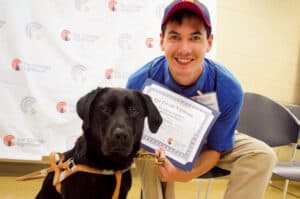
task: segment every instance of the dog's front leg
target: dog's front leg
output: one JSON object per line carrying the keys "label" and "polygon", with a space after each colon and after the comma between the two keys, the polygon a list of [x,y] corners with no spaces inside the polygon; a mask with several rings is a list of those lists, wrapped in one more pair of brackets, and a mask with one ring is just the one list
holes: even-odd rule
{"label": "dog's front leg", "polygon": [[61,195],[58,193],[52,183],[53,183],[53,178],[54,174],[53,172],[48,174],[43,183],[42,187],[40,191],[36,197],[36,199],[62,199]]}

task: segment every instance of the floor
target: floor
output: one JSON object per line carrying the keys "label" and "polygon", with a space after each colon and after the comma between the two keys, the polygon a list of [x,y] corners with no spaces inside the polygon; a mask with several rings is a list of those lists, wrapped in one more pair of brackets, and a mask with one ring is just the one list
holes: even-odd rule
{"label": "floor", "polygon": [[[22,182],[16,182],[16,176],[21,176],[27,173],[45,168],[49,166],[48,160],[45,157],[45,160],[36,162],[32,161],[27,162],[25,161],[18,161],[12,162],[11,160],[5,161],[0,159],[0,199],[33,199],[41,187],[42,179]],[[176,199],[196,199],[199,182],[195,180],[187,183],[176,183]],[[214,179],[212,184],[208,199],[222,199],[228,181],[226,177]],[[275,187],[283,188],[283,180],[277,177],[273,177],[272,182],[268,187],[264,199],[282,199],[282,190]],[[133,185],[128,195],[127,199],[139,199],[141,188],[137,177],[133,171]],[[300,199],[300,182],[290,182],[289,189],[289,193],[286,199]],[[284,147],[282,148],[277,148],[276,152],[280,160],[283,161],[289,160],[291,156],[290,152],[290,148]],[[201,184],[201,198],[204,198],[205,193],[208,182],[208,180],[203,180]],[[296,160],[300,162],[300,153],[297,153]]]}
{"label": "floor", "polygon": [[[7,176],[0,176],[0,199],[33,199],[40,188],[42,180],[41,179],[22,182],[16,182],[15,177]],[[193,181],[186,183],[176,183],[176,199],[192,199],[196,198],[197,194],[198,185],[198,181]],[[227,182],[227,178],[221,178],[213,181],[211,189],[209,193],[209,199],[221,199],[226,187]],[[292,182],[289,187],[290,194],[288,194],[287,199],[300,199],[300,183]],[[135,176],[133,180],[133,185],[129,193],[128,199],[139,199],[140,191],[140,187],[138,179]],[[270,185],[267,190],[265,197],[265,199],[281,199],[282,191]],[[201,197],[204,198],[205,191],[208,183],[208,180],[202,181]],[[283,181],[279,180],[273,180],[272,184],[282,187]],[[299,197],[294,196],[293,194],[297,194]]]}

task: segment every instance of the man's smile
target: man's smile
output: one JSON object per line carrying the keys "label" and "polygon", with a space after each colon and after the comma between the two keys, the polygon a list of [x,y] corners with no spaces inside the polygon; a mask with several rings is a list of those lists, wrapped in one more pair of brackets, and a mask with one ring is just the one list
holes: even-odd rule
{"label": "man's smile", "polygon": [[194,59],[190,58],[181,58],[175,57],[176,62],[180,63],[178,64],[182,64],[186,65],[192,62]]}

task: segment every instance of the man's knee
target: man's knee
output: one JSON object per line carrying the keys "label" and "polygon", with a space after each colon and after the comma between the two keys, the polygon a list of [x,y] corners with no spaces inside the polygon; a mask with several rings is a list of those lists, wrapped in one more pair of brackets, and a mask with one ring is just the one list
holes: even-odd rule
{"label": "man's knee", "polygon": [[249,158],[253,160],[257,163],[257,167],[268,168],[273,168],[277,161],[277,156],[273,148],[264,142],[255,138],[248,136],[242,133],[239,133],[240,138],[243,138],[240,140],[242,140],[239,147],[241,152],[240,151],[240,155],[244,156],[246,159],[250,159]]}
{"label": "man's knee", "polygon": [[267,145],[264,145],[266,146],[260,148],[259,150],[255,151],[251,158],[255,159],[255,160],[257,163],[257,169],[265,170],[269,170],[271,171],[275,165],[277,161],[277,156],[275,152],[272,148]]}

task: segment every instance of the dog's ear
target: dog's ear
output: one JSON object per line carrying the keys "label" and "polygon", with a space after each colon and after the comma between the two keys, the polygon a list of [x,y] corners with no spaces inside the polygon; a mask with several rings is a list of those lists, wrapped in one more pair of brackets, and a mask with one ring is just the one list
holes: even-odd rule
{"label": "dog's ear", "polygon": [[81,118],[83,122],[82,126],[84,131],[85,130],[89,128],[90,120],[90,111],[91,105],[94,100],[99,92],[100,92],[101,88],[96,88],[98,89],[93,90],[84,96],[79,99],[76,106],[77,112],[80,118]]}
{"label": "dog's ear", "polygon": [[146,109],[146,115],[148,118],[148,124],[149,128],[153,133],[157,132],[157,131],[161,124],[163,120],[160,113],[159,112],[157,108],[153,102],[150,96],[149,95],[138,92],[139,95],[142,99],[145,105]]}

